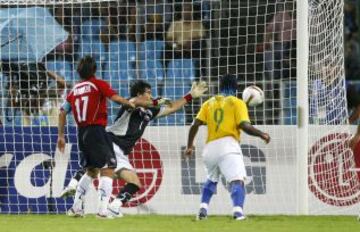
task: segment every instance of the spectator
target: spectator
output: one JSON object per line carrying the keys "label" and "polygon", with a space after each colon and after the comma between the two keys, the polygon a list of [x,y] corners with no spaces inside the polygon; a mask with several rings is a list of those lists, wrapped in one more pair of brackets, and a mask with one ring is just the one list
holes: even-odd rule
{"label": "spectator", "polygon": [[309,120],[311,124],[322,125],[336,125],[344,123],[347,119],[346,104],[343,94],[344,80],[338,78],[334,78],[334,76],[342,73],[342,66],[334,66],[328,65],[321,68],[317,67],[313,69],[317,69],[311,73],[317,76],[310,77],[309,90],[309,97],[310,101],[309,110],[310,111]]}
{"label": "spectator", "polygon": [[[194,75],[199,78],[206,75],[206,68],[201,68],[206,66],[206,59],[201,59],[206,57],[206,44],[205,46],[206,29],[201,20],[201,10],[198,5],[188,1],[183,3],[181,11],[181,18],[177,19],[171,23],[166,33],[166,41],[164,67],[167,68],[169,61],[175,59],[192,59],[195,69]],[[193,111],[192,107],[185,107],[186,120],[187,124],[192,122]],[[189,67],[190,70],[193,67]]]}
{"label": "spectator", "polygon": [[74,46],[79,42],[79,23],[76,23],[76,19],[72,17],[71,12],[72,8],[67,8],[63,6],[59,6],[61,7],[56,7],[54,11],[54,16],[56,20],[60,23],[69,34],[67,39],[58,45],[57,45],[53,51],[50,55],[50,57],[53,56],[57,56],[64,57],[69,60],[72,61],[73,55],[74,50],[75,50]]}
{"label": "spectator", "polygon": [[204,50],[204,44],[203,40],[205,37],[205,28],[202,23],[200,19],[201,15],[197,14],[200,12],[193,12],[193,5],[188,2],[184,4],[182,10],[182,18],[178,20],[172,22],[166,34],[166,42],[167,40],[166,49],[167,50],[166,57],[166,63],[170,59],[193,58],[197,60],[202,57],[205,57]]}
{"label": "spectator", "polygon": [[[16,65],[12,64],[7,67],[7,75],[9,79],[7,89],[7,101],[5,111],[4,124],[10,124],[14,125],[21,124],[25,126],[36,125],[56,125],[57,121],[57,118],[52,118],[52,105],[59,103],[59,99],[65,87],[65,82],[63,78],[53,72],[47,71],[41,63],[36,64],[26,64]],[[50,82],[48,77],[55,82],[54,86],[50,87]]]}
{"label": "spectator", "polygon": [[130,2],[125,5],[110,6],[106,8],[108,12],[104,14],[107,14],[106,22],[107,20],[107,25],[101,32],[101,39],[104,44],[108,44],[112,41],[119,40],[127,40],[136,41],[136,5]]}
{"label": "spectator", "polygon": [[154,15],[161,15],[164,20],[163,23],[171,22],[171,21],[173,18],[172,8],[172,4],[167,2],[167,0],[147,0],[146,3],[145,12],[145,16]]}
{"label": "spectator", "polygon": [[277,5],[275,14],[268,23],[265,30],[264,47],[265,52],[264,56],[265,62],[265,70],[267,75],[272,79],[286,78],[290,76],[291,67],[295,68],[295,64],[291,64],[292,60],[296,61],[295,60],[296,54],[295,55],[296,47],[296,18],[294,14],[293,4],[286,4],[285,6],[289,9],[284,9],[284,5],[283,3]]}
{"label": "spectator", "polygon": [[65,93],[64,89],[71,89],[72,85],[66,82],[64,78],[56,73],[52,71],[47,70],[46,73],[48,77],[48,95],[42,107],[42,110],[43,114],[47,116],[49,125],[53,126],[57,126],[58,124],[58,118],[59,110],[63,100],[63,97]]}
{"label": "spectator", "polygon": [[147,40],[163,40],[164,36],[164,28],[163,19],[162,15],[158,14],[152,14],[147,16],[147,21],[145,25],[145,34],[144,38]]}
{"label": "spectator", "polygon": [[356,21],[356,8],[353,3],[348,2],[346,1],[344,5],[344,29],[345,37],[355,32],[357,32],[358,28]]}
{"label": "spectator", "polygon": [[348,108],[350,115],[349,119],[349,123],[352,124],[356,123],[360,117],[360,95],[358,91],[357,90],[355,85],[349,85],[347,88],[347,98]]}
{"label": "spectator", "polygon": [[1,97],[0,106],[0,126],[4,125],[3,124],[4,116],[5,106],[4,101],[5,103],[6,92],[5,85],[6,87],[7,77],[3,74],[2,69],[0,64],[0,99]]}
{"label": "spectator", "polygon": [[360,80],[360,50],[359,45],[357,39],[356,33],[353,33],[349,34],[348,39],[345,43],[345,61],[346,79],[349,80]]}
{"label": "spectator", "polygon": [[127,11],[127,31],[128,39],[132,41],[136,41],[136,34],[137,30],[136,23],[137,23],[136,16],[136,5],[132,4],[130,6],[130,4],[126,7]]}

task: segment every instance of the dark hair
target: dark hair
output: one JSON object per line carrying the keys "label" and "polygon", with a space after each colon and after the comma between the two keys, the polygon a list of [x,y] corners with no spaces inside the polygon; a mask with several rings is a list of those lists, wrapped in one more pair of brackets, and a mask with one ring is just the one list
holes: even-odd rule
{"label": "dark hair", "polygon": [[354,108],[360,105],[360,98],[358,89],[353,85],[349,85],[347,88],[347,101],[349,109]]}
{"label": "dark hair", "polygon": [[145,93],[146,89],[147,88],[151,89],[151,85],[145,81],[141,80],[136,80],[131,83],[130,90],[130,97],[135,97],[139,94],[141,94]]}
{"label": "dark hair", "polygon": [[220,86],[219,88],[220,92],[236,92],[237,88],[238,88],[237,81],[237,77],[234,75],[230,74],[226,74],[220,77]]}
{"label": "dark hair", "polygon": [[95,75],[97,67],[96,62],[94,58],[88,55],[84,56],[79,62],[77,67],[77,71],[81,79],[82,79],[86,80]]}

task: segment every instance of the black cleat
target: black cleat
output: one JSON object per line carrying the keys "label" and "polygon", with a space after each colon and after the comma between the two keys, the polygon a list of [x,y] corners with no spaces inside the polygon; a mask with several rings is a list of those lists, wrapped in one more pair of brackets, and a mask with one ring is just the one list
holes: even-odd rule
{"label": "black cleat", "polygon": [[200,208],[199,212],[197,216],[197,220],[203,220],[207,219],[207,209],[203,208]]}

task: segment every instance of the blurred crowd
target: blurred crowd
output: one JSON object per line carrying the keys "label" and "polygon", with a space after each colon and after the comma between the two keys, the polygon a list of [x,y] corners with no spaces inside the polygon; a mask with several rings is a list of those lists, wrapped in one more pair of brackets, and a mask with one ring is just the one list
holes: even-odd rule
{"label": "blurred crowd", "polygon": [[[95,58],[98,66],[97,76],[108,81],[119,94],[127,97],[129,81],[140,78],[146,80],[153,86],[153,94],[173,98],[180,97],[187,92],[193,80],[206,79],[216,87],[218,83],[217,77],[226,73],[236,73],[239,77],[239,89],[243,83],[254,82],[264,89],[266,96],[266,103],[258,109],[259,115],[252,115],[265,124],[296,124],[296,22],[296,5],[294,1],[270,0],[266,8],[248,3],[222,1],[221,6],[214,7],[218,2],[207,0],[148,0],[144,1],[120,0],[92,2],[78,4],[59,4],[46,6],[52,16],[67,34],[66,38],[49,51],[40,62],[19,63],[2,61],[0,76],[1,82],[2,115],[1,123],[5,125],[56,125],[58,109],[64,94],[78,79],[74,68],[79,58],[89,54]],[[358,0],[345,1],[344,11],[345,67],[348,92],[348,105],[354,116],[360,115],[360,78],[360,51],[358,33]],[[196,108],[192,105],[162,123],[167,125],[191,123]],[[315,93],[323,91],[322,83],[318,82],[313,85]],[[115,111],[109,110],[111,118]],[[324,70],[320,75],[327,75]]]}
{"label": "blurred crowd", "polygon": [[[189,90],[192,81],[206,74],[206,69],[204,60],[206,56],[206,39],[208,29],[205,25],[206,19],[210,17],[209,11],[202,9],[209,6],[209,1],[182,1],[148,0],[146,4],[129,0],[85,3],[78,6],[70,4],[48,6],[49,10],[57,22],[67,33],[68,37],[45,56],[41,63],[26,62],[25,64],[3,62],[1,76],[4,84],[3,101],[2,124],[13,125],[52,125],[57,124],[45,118],[56,118],[56,110],[67,86],[70,87],[77,79],[77,74],[74,70],[77,61],[85,55],[89,54],[95,58],[98,66],[97,76],[110,82],[112,86],[124,96],[128,97],[128,87],[129,81],[139,78],[147,80],[153,87],[154,95],[160,94],[172,98],[180,97]],[[191,117],[185,118],[189,113],[182,112],[171,123],[183,123],[191,121]],[[56,97],[49,89],[58,89]],[[44,99],[56,98],[55,103]],[[13,95],[16,90],[20,95]]]}

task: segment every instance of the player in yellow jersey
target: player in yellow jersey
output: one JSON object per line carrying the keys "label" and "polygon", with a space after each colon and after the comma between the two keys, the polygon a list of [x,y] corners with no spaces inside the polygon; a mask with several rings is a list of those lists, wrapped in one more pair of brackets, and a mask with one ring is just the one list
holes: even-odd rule
{"label": "player in yellow jersey", "polygon": [[234,219],[239,220],[246,219],[243,210],[245,195],[244,179],[246,175],[245,167],[239,142],[240,138],[240,129],[250,135],[259,137],[267,143],[270,143],[270,136],[252,126],[249,119],[247,106],[243,101],[235,97],[237,86],[237,78],[233,75],[225,75],[220,78],[220,93],[209,99],[202,105],[200,110],[190,129],[188,137],[187,148],[184,155],[191,156],[193,152],[193,143],[199,127],[202,125],[207,125],[208,131],[207,141],[202,153],[203,158],[207,173],[207,180],[204,185],[203,188],[199,213],[197,216],[198,220],[206,219],[209,202],[216,189],[220,174],[222,174],[230,185]]}

